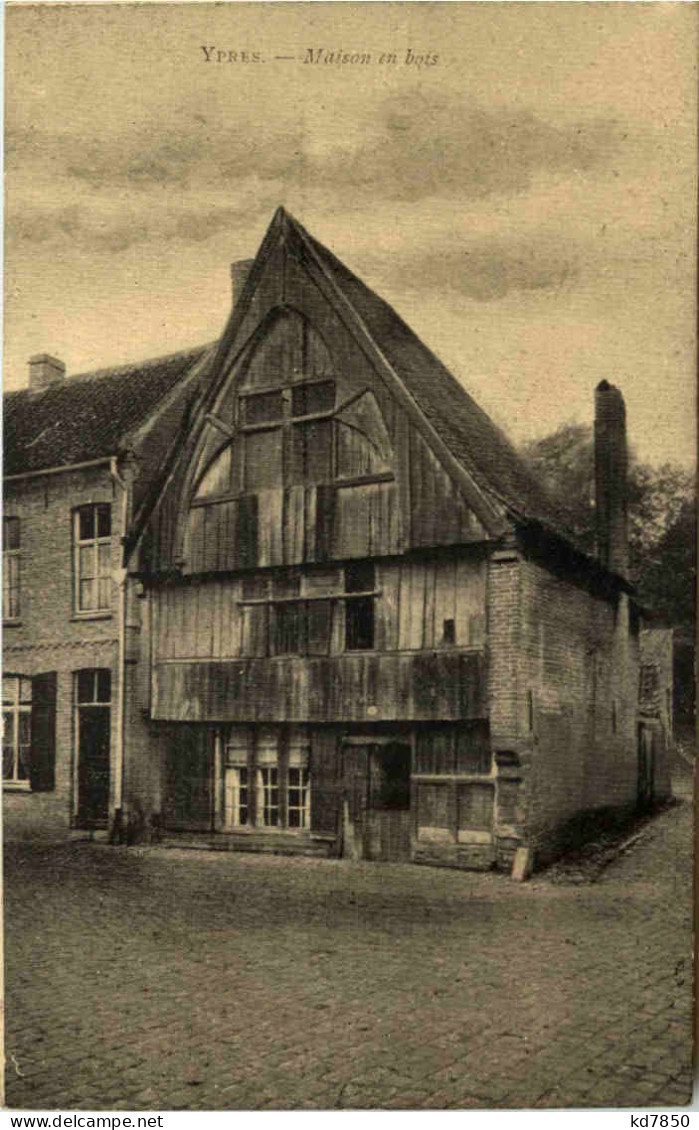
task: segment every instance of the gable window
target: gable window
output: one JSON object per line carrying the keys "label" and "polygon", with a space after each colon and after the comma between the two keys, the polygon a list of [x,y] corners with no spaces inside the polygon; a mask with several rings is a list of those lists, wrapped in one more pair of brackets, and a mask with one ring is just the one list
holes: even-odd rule
{"label": "gable window", "polygon": [[3,620],[10,620],[19,618],[20,614],[20,519],[16,517],[3,517]]}
{"label": "gable window", "polygon": [[299,384],[286,384],[281,387],[257,393],[240,393],[239,412],[243,438],[243,491],[250,492],[282,485],[315,484],[330,480],[333,476],[333,445],[332,416],[335,406],[335,382],[330,379]]}
{"label": "gable window", "polygon": [[29,788],[30,784],[32,686],[31,679],[9,675],[3,677],[3,783]]}
{"label": "gable window", "polygon": [[75,608],[79,613],[109,610],[111,603],[111,506],[107,502],[82,506],[75,510],[73,517],[75,592]]}
{"label": "gable window", "polygon": [[291,736],[287,744],[281,741],[281,731],[273,728],[262,730],[255,736],[247,728],[233,727],[224,743],[224,823],[227,828],[256,828],[301,830],[309,828],[311,791],[308,746],[303,736]]}

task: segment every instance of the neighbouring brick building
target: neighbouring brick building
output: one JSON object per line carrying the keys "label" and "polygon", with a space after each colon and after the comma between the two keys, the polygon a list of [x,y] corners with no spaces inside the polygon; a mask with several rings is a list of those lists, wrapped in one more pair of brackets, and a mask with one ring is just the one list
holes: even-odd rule
{"label": "neighbouring brick building", "polygon": [[[115,822],[137,834],[188,835],[239,850],[295,851],[468,867],[511,866],[517,849],[545,850],[565,823],[588,809],[634,806],[641,795],[638,615],[627,578],[625,409],[620,392],[603,380],[596,390],[598,557],[577,549],[545,495],[501,432],[395,312],[280,208],[253,263],[235,265],[233,311],[217,345],[137,366],[65,380],[11,395],[6,413],[6,609],[15,613],[5,631],[6,708],[17,724],[5,746],[7,835]],[[666,769],[659,760],[653,775],[655,796],[668,791]]]}

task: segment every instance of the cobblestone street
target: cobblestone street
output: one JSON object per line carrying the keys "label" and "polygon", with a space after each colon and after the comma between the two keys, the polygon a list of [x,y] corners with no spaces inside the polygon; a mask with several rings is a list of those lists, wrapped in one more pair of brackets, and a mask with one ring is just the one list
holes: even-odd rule
{"label": "cobblestone street", "polygon": [[18,1108],[99,1109],[387,1109],[628,1106],[638,1109],[686,1104],[691,1096],[692,918],[691,806],[686,801],[653,820],[638,843],[613,863],[593,886],[556,885],[544,876],[521,886],[502,876],[417,867],[90,845],[14,846],[6,851],[7,1106]]}

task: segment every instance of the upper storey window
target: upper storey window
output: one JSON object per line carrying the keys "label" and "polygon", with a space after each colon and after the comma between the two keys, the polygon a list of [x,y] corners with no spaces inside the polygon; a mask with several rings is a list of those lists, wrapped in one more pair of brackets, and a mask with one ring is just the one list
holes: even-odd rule
{"label": "upper storey window", "polygon": [[3,620],[10,620],[17,619],[20,615],[20,519],[16,517],[3,517]]}
{"label": "upper storey window", "polygon": [[75,608],[77,613],[93,613],[110,609],[111,600],[111,506],[107,502],[82,506],[75,510],[73,516],[75,595]]}

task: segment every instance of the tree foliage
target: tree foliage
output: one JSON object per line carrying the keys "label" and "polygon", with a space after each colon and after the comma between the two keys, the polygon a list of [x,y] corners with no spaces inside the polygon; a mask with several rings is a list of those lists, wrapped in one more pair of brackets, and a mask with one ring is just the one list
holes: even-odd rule
{"label": "tree foliage", "polygon": [[[658,624],[679,628],[685,637],[693,638],[696,583],[696,521],[694,476],[685,468],[669,463],[656,467],[639,462],[632,454],[629,461],[629,543],[631,579],[636,584],[640,600],[649,610]],[[593,432],[590,426],[567,423],[542,439],[525,444],[521,453],[547,488],[565,523],[581,548],[593,554],[595,545],[594,472],[594,449]]]}

